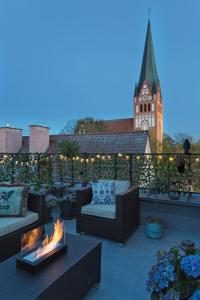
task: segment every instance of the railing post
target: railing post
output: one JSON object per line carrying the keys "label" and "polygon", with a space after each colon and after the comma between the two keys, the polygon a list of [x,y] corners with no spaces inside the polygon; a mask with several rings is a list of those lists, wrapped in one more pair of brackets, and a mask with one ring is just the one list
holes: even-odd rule
{"label": "railing post", "polygon": [[37,153],[37,169],[38,179],[38,183],[42,182],[41,181],[40,174],[40,155],[41,154]]}
{"label": "railing post", "polygon": [[129,180],[132,185],[133,183],[132,170],[132,154],[130,154],[129,161]]}
{"label": "railing post", "polygon": [[72,156],[71,161],[71,181],[73,185],[74,183],[74,161]]}
{"label": "railing post", "polygon": [[118,179],[117,178],[117,165],[118,161],[117,156],[118,158],[117,154],[114,154],[114,180]]}
{"label": "railing post", "polygon": [[11,154],[11,175],[12,173],[11,178],[11,182],[14,183],[14,156],[15,155]]}
{"label": "railing post", "polygon": [[98,178],[101,178],[101,159],[98,159],[98,166],[97,164],[98,172]]}
{"label": "railing post", "polygon": [[86,177],[87,162],[86,164],[87,154],[85,152],[84,157],[84,174]]}

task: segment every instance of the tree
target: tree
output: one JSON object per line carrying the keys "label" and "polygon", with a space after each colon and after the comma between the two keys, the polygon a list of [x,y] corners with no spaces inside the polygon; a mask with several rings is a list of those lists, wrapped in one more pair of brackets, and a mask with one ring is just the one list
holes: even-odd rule
{"label": "tree", "polygon": [[176,144],[177,144],[175,140],[168,134],[164,133],[163,137],[162,152],[165,153],[171,153],[176,152]]}
{"label": "tree", "polygon": [[79,147],[78,143],[74,141],[62,140],[58,140],[56,145],[57,149],[57,152],[67,157],[72,157],[78,154],[79,152]]}
{"label": "tree", "polygon": [[60,134],[64,135],[69,134],[73,134],[75,133],[75,129],[77,124],[77,121],[75,120],[69,120],[65,126],[61,131]]}
{"label": "tree", "polygon": [[102,120],[97,120],[90,117],[88,117],[81,119],[77,120],[77,121],[74,132],[75,133],[77,134],[88,133],[105,132],[106,130],[106,126],[104,121]]}
{"label": "tree", "polygon": [[183,144],[186,138],[187,139],[190,141],[191,145],[190,153],[200,153],[200,141],[195,139],[195,138],[185,133],[177,133],[179,134],[175,134],[174,137],[172,137],[168,134],[164,134],[163,139],[162,152],[165,153],[183,153]]}

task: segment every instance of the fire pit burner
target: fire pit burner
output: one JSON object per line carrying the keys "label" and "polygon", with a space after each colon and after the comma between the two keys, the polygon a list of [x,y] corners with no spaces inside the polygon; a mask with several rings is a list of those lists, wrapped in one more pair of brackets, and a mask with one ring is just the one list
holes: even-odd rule
{"label": "fire pit burner", "polygon": [[[53,234],[50,238],[47,236],[39,247],[34,246],[34,249],[32,249],[23,254],[20,258],[17,258],[16,263],[17,267],[32,273],[35,273],[47,265],[52,261],[67,251],[67,246],[64,240],[64,225],[62,221],[57,220],[54,224]],[[34,245],[32,235],[33,237],[33,232],[30,232],[31,237],[31,244]],[[26,239],[29,240],[27,237],[27,233],[26,235]]]}

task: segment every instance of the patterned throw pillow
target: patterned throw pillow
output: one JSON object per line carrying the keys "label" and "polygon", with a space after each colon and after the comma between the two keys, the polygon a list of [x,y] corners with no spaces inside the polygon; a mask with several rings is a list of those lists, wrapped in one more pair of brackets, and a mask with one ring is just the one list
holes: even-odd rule
{"label": "patterned throw pillow", "polygon": [[108,181],[106,182],[101,182],[93,183],[92,186],[92,204],[108,204],[115,203],[115,196],[114,183],[112,182],[108,182]]}
{"label": "patterned throw pillow", "polygon": [[14,185],[8,184],[0,184],[0,217],[16,216],[21,217],[22,217],[26,216],[27,210],[28,190],[26,186],[24,185],[12,184]]}

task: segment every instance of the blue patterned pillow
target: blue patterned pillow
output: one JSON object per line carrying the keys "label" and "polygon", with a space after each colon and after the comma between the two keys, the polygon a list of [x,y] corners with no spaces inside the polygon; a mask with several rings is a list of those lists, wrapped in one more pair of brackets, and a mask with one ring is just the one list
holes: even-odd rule
{"label": "blue patterned pillow", "polygon": [[108,182],[102,182],[92,183],[92,204],[108,204],[115,203],[115,197],[114,182],[110,182],[106,181]]}

